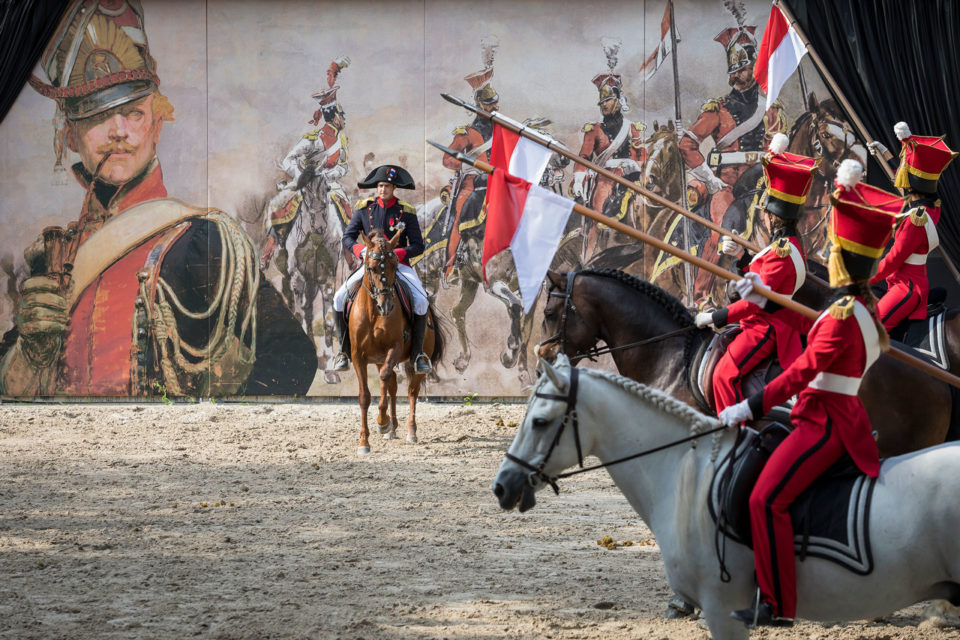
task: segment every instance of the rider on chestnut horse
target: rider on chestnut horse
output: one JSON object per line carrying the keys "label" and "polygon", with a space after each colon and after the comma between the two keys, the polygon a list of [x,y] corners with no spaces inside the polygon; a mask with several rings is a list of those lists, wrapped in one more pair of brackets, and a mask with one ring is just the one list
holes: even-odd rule
{"label": "rider on chestnut horse", "polygon": [[[421,254],[425,248],[415,207],[394,197],[394,189],[415,189],[413,177],[403,168],[393,165],[382,165],[373,170],[364,181],[357,183],[360,189],[377,188],[377,197],[368,198],[357,203],[351,221],[344,231],[342,243],[344,248],[351,251],[359,260],[366,245],[357,241],[361,231],[368,236],[377,228],[390,239],[400,230],[401,236],[395,252],[399,260],[398,275],[404,281],[411,296],[414,314],[410,352],[416,374],[425,374],[432,370],[430,359],[423,351],[429,301],[418,276],[409,263],[410,259]],[[348,323],[344,310],[348,293],[363,277],[364,271],[362,267],[355,271],[337,291],[334,298],[335,320],[341,348],[334,361],[334,371],[347,371],[350,365],[350,352]]]}
{"label": "rider on chestnut horse", "polygon": [[[773,231],[772,243],[750,260],[746,276],[783,295],[790,297],[803,285],[806,272],[806,257],[796,228],[819,161],[808,157],[785,152],[788,137],[777,132],[770,146],[770,151],[762,160],[768,195],[765,210],[770,216],[770,226]],[[713,326],[719,328],[739,321],[741,330],[717,364],[712,377],[716,412],[744,399],[741,383],[743,378],[776,351],[782,368],[788,368],[802,351],[801,336],[809,327],[809,321],[798,314],[762,299],[759,305],[742,298],[727,307],[714,311],[698,313],[695,319],[697,327]],[[724,236],[720,246],[735,245],[729,237]]]}
{"label": "rider on chestnut horse", "polygon": [[[941,173],[957,154],[948,148],[941,137],[913,135],[905,122],[895,124],[894,130],[902,143],[901,163],[895,181],[895,186],[904,189],[909,198],[910,208],[900,222],[895,232],[893,246],[881,262],[871,284],[886,280],[888,289],[877,305],[878,314],[886,330],[895,338],[902,338],[895,330],[903,322],[906,329],[906,320],[926,320],[929,288],[926,266],[927,255],[939,245],[937,226],[941,214],[940,201],[937,195],[938,180]],[[871,144],[871,151],[881,151],[880,145]]]}

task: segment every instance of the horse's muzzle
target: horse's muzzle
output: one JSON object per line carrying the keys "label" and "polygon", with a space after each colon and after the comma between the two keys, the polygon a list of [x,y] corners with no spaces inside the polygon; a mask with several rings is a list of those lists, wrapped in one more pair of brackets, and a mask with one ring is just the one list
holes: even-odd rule
{"label": "horse's muzzle", "polygon": [[510,511],[517,507],[521,513],[533,508],[536,504],[535,489],[528,481],[527,474],[512,472],[513,473],[499,473],[493,484],[492,489],[502,509]]}

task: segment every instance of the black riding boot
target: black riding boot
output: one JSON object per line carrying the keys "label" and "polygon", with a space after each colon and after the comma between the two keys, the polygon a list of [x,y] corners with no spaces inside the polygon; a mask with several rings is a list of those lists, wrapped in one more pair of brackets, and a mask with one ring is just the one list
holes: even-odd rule
{"label": "black riding boot", "polygon": [[333,366],[333,371],[347,371],[350,366],[350,344],[349,329],[344,312],[340,312],[334,311],[335,326],[340,344],[340,352],[335,356]]}
{"label": "black riding boot", "polygon": [[432,365],[428,356],[423,351],[423,343],[425,335],[427,315],[414,315],[412,331],[410,356],[414,361],[414,370],[416,374],[425,374],[432,371]]}

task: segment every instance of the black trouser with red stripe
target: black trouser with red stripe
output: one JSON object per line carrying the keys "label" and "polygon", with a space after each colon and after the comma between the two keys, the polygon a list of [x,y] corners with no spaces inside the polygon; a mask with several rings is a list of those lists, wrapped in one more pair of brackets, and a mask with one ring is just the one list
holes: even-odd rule
{"label": "black trouser with red stripe", "polygon": [[788,509],[793,501],[844,454],[845,449],[831,419],[827,418],[825,425],[801,419],[795,419],[795,430],[777,447],[761,473],[751,494],[749,503],[757,578],[762,600],[773,604],[774,614],[783,617],[794,618],[796,614],[796,562],[794,552],[794,532]]}

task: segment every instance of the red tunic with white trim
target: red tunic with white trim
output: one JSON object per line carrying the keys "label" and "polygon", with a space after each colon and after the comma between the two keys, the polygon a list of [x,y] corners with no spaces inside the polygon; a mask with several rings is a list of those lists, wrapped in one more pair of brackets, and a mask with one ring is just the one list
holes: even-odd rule
{"label": "red tunic with white trim", "polygon": [[904,319],[925,319],[929,287],[926,264],[927,255],[940,244],[936,227],[941,215],[940,201],[930,201],[910,211],[909,215],[900,223],[895,232],[893,246],[880,262],[875,276],[871,280],[871,284],[886,280],[889,289],[877,305],[877,314],[887,330],[893,329]]}

